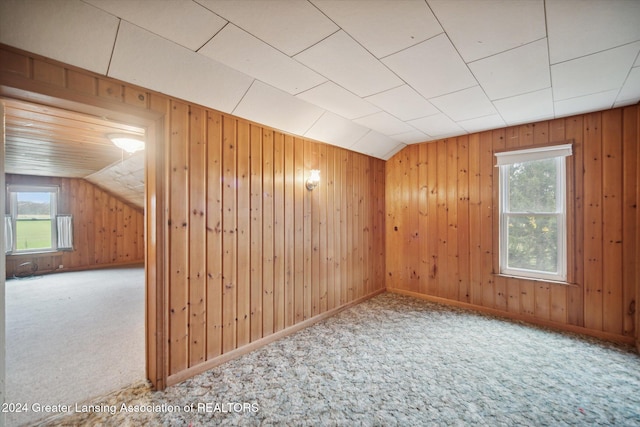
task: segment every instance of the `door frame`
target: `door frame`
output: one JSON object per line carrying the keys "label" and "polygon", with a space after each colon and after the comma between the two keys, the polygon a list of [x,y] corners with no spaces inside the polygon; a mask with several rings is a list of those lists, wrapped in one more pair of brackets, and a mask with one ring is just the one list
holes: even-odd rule
{"label": "door frame", "polygon": [[[94,94],[80,93],[66,87],[37,81],[33,77],[33,72],[23,75],[0,69],[0,96],[106,118],[116,121],[144,127],[147,133],[147,143],[145,151],[145,207],[144,212],[145,234],[145,361],[147,378],[157,390],[165,389],[168,372],[168,345],[165,335],[168,329],[165,305],[167,298],[167,252],[168,248],[164,224],[167,223],[165,206],[168,199],[166,155],[168,101],[163,95],[153,95],[163,100],[152,110],[151,102],[147,100],[148,109],[127,104]],[[97,83],[104,82],[125,88],[134,89],[150,97],[150,91],[132,86],[125,83],[0,44],[0,50],[5,50],[26,58],[27,64],[31,64],[36,60],[56,67],[66,74],[70,71],[81,74],[88,79],[94,79]],[[5,382],[4,361],[5,347],[4,306],[5,258],[3,254],[0,270],[1,289],[0,302],[3,315],[1,320],[0,347],[0,393],[3,402],[6,397],[4,387]],[[1,191],[0,212],[4,212],[5,192]],[[0,175],[0,188],[4,188],[4,160]],[[4,423],[0,417],[0,427]]]}

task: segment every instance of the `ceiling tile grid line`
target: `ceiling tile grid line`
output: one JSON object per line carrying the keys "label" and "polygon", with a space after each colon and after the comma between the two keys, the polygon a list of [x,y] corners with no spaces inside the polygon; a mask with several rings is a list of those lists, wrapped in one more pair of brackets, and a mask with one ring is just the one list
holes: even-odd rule
{"label": "ceiling tile grid line", "polygon": [[1,0],[0,5],[0,42],[257,122],[291,133],[327,138],[326,142],[383,158],[402,144],[410,144],[490,129],[637,103],[640,99],[640,1],[612,0],[374,0],[363,7],[363,0],[162,0],[71,0],[44,2],[36,0]]}

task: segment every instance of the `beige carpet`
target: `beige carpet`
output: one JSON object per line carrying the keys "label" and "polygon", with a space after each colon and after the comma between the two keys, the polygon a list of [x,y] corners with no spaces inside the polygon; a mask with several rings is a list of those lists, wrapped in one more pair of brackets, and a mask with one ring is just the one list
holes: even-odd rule
{"label": "beige carpet", "polygon": [[296,426],[488,426],[640,426],[640,357],[633,349],[571,334],[559,333],[397,295],[385,293],[299,332],[160,392],[153,392],[144,383],[92,401],[87,410],[49,421],[46,426]]}
{"label": "beige carpet", "polygon": [[72,404],[105,394],[141,380],[145,378],[144,341],[144,267],[134,267],[54,274],[18,280],[8,280],[6,284],[7,354],[7,402],[26,404],[27,412],[7,414],[7,425],[12,426],[28,424],[52,414],[37,411],[38,405]]}

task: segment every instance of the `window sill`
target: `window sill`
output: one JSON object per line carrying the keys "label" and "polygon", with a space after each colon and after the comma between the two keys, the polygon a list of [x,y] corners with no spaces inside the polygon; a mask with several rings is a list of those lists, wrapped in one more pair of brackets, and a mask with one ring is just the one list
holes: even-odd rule
{"label": "window sill", "polygon": [[41,250],[43,251],[25,252],[13,252],[5,255],[8,257],[36,257],[55,256],[62,255],[64,251],[56,250]]}
{"label": "window sill", "polygon": [[518,276],[505,274],[499,273],[501,274],[494,274],[492,275],[496,276],[511,279],[525,280],[530,281],[547,283],[559,285],[576,287],[579,285],[571,282],[563,281],[556,281],[548,279],[534,278],[530,277]]}

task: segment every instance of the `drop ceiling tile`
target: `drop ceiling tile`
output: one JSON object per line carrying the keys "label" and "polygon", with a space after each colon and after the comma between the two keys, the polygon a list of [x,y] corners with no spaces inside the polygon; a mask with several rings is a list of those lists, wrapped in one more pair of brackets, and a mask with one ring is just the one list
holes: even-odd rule
{"label": "drop ceiling tile", "polygon": [[324,112],[321,108],[299,99],[289,94],[258,81],[255,81],[232,113],[237,116],[270,126],[296,135],[302,135],[311,128]]}
{"label": "drop ceiling tile", "polygon": [[405,145],[374,131],[370,131],[354,144],[350,148],[351,150],[378,158],[385,159],[385,160],[390,157],[390,153],[395,153],[405,146]]}
{"label": "drop ceiling tile", "polygon": [[425,133],[434,139],[447,137],[467,133],[461,127],[444,114],[440,114],[413,120],[408,122],[409,124]]}
{"label": "drop ceiling tile", "polygon": [[445,34],[434,37],[424,42],[387,57],[382,60],[385,64],[414,89],[427,99],[477,85],[477,82]]}
{"label": "drop ceiling tile", "polygon": [[370,130],[340,116],[330,112],[325,112],[304,135],[306,137],[341,147],[348,148],[365,135]]}
{"label": "drop ceiling tile", "polygon": [[197,52],[237,70],[254,77],[268,84],[292,94],[296,94],[325,82],[326,79],[288,56],[230,23]]}
{"label": "drop ceiling tile", "polygon": [[555,102],[554,104],[556,117],[560,117],[600,110],[603,110],[612,108],[619,90],[612,90],[599,93],[569,99]]}
{"label": "drop ceiling tile", "polygon": [[444,31],[425,2],[421,0],[371,1],[364,8],[361,0],[310,0],[322,11],[376,57],[381,58],[428,39]]}
{"label": "drop ceiling tile", "polygon": [[413,144],[418,143],[425,142],[431,139],[429,136],[422,132],[414,129],[413,131],[406,132],[394,135],[390,135],[391,138],[399,142],[407,144]]}
{"label": "drop ceiling tile", "polygon": [[434,105],[441,111],[446,114],[455,121],[466,120],[489,115],[496,113],[496,111],[492,104],[488,99],[483,90],[478,85],[474,87],[438,97],[429,100]]}
{"label": "drop ceiling tile", "polygon": [[500,115],[496,114],[486,116],[457,122],[466,132],[473,133],[493,129],[504,127],[506,126],[506,124]]}
{"label": "drop ceiling tile", "polygon": [[411,126],[391,115],[383,111],[354,120],[354,122],[374,130],[384,135],[391,135],[414,130]]}
{"label": "drop ceiling tile", "polygon": [[551,65],[564,61],[591,54],[632,42],[640,40],[640,1],[561,0],[563,1],[546,1],[547,23]]}
{"label": "drop ceiling tile", "polygon": [[298,0],[244,0],[240,1],[214,0],[195,0],[200,4],[253,35],[288,55],[292,56],[324,39],[339,29],[333,22],[309,2]]}
{"label": "drop ceiling tile", "polygon": [[404,85],[399,87],[367,97],[366,100],[377,106],[387,112],[404,121],[415,119],[439,113],[438,109],[436,108],[408,85]]}
{"label": "drop ceiling tile", "polygon": [[472,72],[491,100],[499,99],[547,88],[551,86],[546,38],[538,41],[468,64]]}
{"label": "drop ceiling tile", "polygon": [[229,112],[233,110],[252,83],[252,78],[228,67],[131,24],[123,20],[121,24],[108,75],[121,80],[222,111]]}
{"label": "drop ceiling tile", "polygon": [[508,125],[520,124],[520,123],[537,121],[539,120],[553,118],[554,114],[552,92],[550,88],[534,92],[494,101],[493,103],[501,116]]}
{"label": "drop ceiling tile", "polygon": [[0,5],[0,43],[16,47],[101,74],[106,74],[118,27],[119,21],[116,17],[83,2],[61,2],[30,0],[1,0]]}
{"label": "drop ceiling tile", "polygon": [[544,4],[543,0],[532,0],[524,1],[502,0],[481,1],[473,0],[428,0],[429,4],[455,46],[467,63],[532,42],[546,36]]}
{"label": "drop ceiling tile", "polygon": [[295,59],[308,66],[339,85],[361,97],[368,96],[395,87],[402,85],[402,81],[361,46],[357,43],[343,31],[339,31],[316,45],[295,56]]}
{"label": "drop ceiling tile", "polygon": [[630,103],[634,103],[640,101],[640,67],[632,68],[620,92],[617,97],[616,104],[623,102],[627,105]]}
{"label": "drop ceiling tile", "polygon": [[556,101],[611,90],[622,86],[640,50],[640,42],[627,45],[551,66],[554,100]]}
{"label": "drop ceiling tile", "polygon": [[377,107],[332,82],[328,81],[314,88],[296,95],[299,98],[321,107],[349,119],[353,119],[374,113],[380,111]]}
{"label": "drop ceiling tile", "polygon": [[197,3],[180,0],[164,0],[160,2],[153,0],[124,1],[120,0],[84,0],[103,10],[160,36],[195,51],[205,43],[225,25],[226,21]]}

